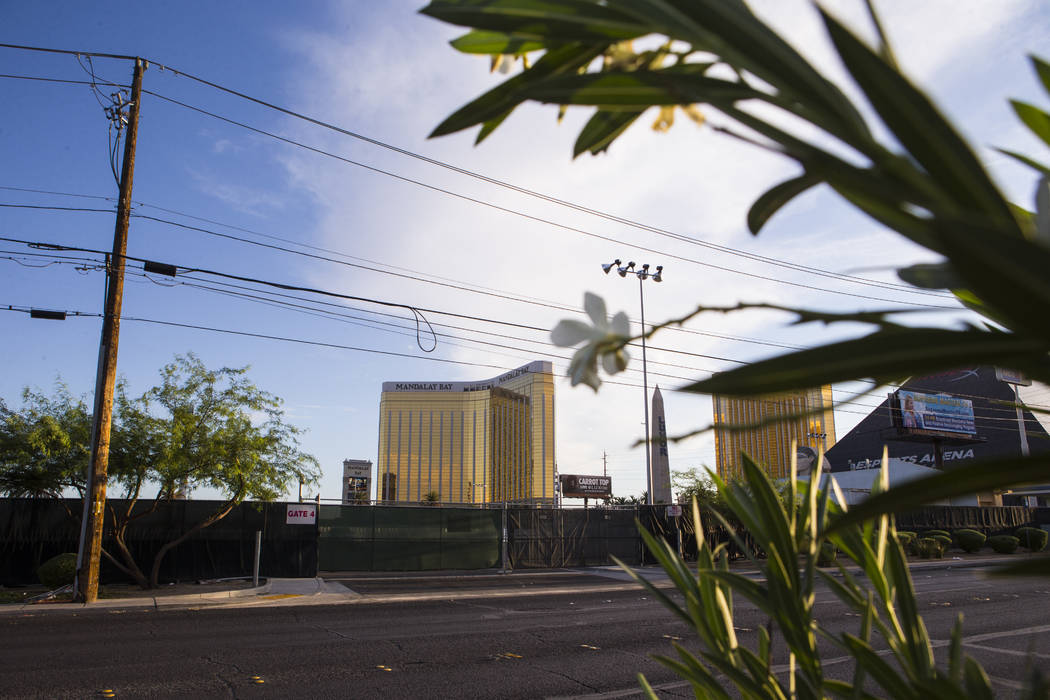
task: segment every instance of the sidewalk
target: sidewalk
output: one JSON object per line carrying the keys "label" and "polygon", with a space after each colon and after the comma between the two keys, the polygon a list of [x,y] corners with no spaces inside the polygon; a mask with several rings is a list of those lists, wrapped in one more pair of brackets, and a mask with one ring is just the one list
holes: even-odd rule
{"label": "sidewalk", "polygon": [[[190,609],[396,603],[416,601],[566,594],[585,592],[612,592],[636,589],[637,585],[628,574],[615,565],[572,569],[503,571],[497,570],[398,572],[326,572],[316,578],[270,579],[258,587],[251,587],[251,581],[235,581],[171,585],[148,591],[130,588],[118,590],[119,597],[102,598],[92,604],[42,602],[0,605],[0,616],[98,611]],[[1021,555],[959,554],[939,559],[909,561],[909,570],[915,571],[960,568],[983,568],[1017,561],[1023,557],[1040,557],[1048,554]],[[662,587],[671,587],[664,570],[656,566],[634,567],[636,573]],[[731,564],[731,569],[748,576],[759,576],[759,571],[748,560]]]}

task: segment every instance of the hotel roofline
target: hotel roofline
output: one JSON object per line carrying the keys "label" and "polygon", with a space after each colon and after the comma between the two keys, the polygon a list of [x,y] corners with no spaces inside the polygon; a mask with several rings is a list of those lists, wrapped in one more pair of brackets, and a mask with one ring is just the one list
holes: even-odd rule
{"label": "hotel roofline", "polygon": [[544,373],[553,374],[553,364],[548,361],[534,361],[491,379],[468,382],[436,382],[430,381],[382,382],[382,392],[462,392],[483,391],[495,388],[507,383],[516,378],[528,373]]}

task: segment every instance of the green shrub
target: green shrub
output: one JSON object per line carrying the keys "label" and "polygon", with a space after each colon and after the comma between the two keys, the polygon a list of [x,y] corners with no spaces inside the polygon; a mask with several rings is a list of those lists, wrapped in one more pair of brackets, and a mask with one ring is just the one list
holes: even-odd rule
{"label": "green shrub", "polygon": [[924,559],[937,558],[942,558],[945,546],[943,542],[935,538],[927,537],[923,537],[916,540],[916,549],[918,556]]}
{"label": "green shrub", "polygon": [[1020,544],[1020,540],[1016,537],[1008,535],[998,535],[987,538],[987,544],[996,552],[1002,554],[1011,554],[1015,552]]}
{"label": "green shrub", "polygon": [[38,579],[49,589],[53,590],[73,583],[76,570],[77,555],[73,553],[64,553],[55,556],[42,564],[37,570]]}
{"label": "green shrub", "polygon": [[987,539],[986,535],[978,531],[970,529],[961,529],[954,532],[955,541],[962,550],[969,553],[974,553],[979,551],[984,545]]}
{"label": "green shrub", "polygon": [[1029,527],[1022,527],[1015,531],[1015,536],[1020,540],[1020,545],[1032,552],[1038,552],[1043,550],[1047,546],[1048,540],[1048,532],[1039,528]]}
{"label": "green shrub", "polygon": [[922,536],[925,537],[934,537],[939,535],[946,537],[951,538],[951,535],[948,531],[939,529],[932,529],[924,532]]}
{"label": "green shrub", "polygon": [[817,560],[817,567],[829,567],[835,564],[838,551],[836,546],[832,543],[828,541],[824,541],[821,545]]}
{"label": "green shrub", "polygon": [[917,543],[917,538],[916,533],[907,531],[897,532],[899,541],[906,554],[909,556],[917,556],[918,554],[916,543]]}
{"label": "green shrub", "polygon": [[953,547],[955,543],[952,537],[948,535],[936,534],[932,535],[927,535],[943,544],[943,551],[946,551]]}

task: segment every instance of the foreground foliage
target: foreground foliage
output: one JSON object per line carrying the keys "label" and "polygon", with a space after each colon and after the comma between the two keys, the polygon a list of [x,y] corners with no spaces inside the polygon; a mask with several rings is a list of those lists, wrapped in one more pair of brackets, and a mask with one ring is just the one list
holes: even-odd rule
{"label": "foreground foliage", "polygon": [[[826,492],[805,483],[790,502],[801,506],[785,508],[768,477],[752,460],[744,460],[746,485],[726,483],[713,476],[734,517],[745,527],[767,557],[751,561],[763,574],[759,581],[730,571],[724,543],[712,549],[701,536],[695,574],[670,544],[641,529],[643,538],[683,599],[679,602],[628,567],[620,564],[660,602],[695,631],[702,649],[692,650],[684,643],[674,642],[676,657],[658,656],[656,660],[690,682],[697,698],[861,698],[884,697],[921,700],[994,697],[990,682],[980,665],[963,651],[961,615],[956,621],[947,652],[947,664],[936,664],[934,648],[919,612],[905,554],[889,516],[862,524],[839,527],[830,536],[828,525],[843,514]],[[816,583],[821,580],[859,619],[855,631],[837,633],[823,626],[814,613]],[[767,627],[760,627],[754,649],[740,643],[734,624],[734,596],[744,597],[770,619]],[[817,643],[822,639],[831,642],[855,662],[850,680],[829,678]],[[828,545],[838,548],[837,575],[821,570],[821,549]],[[1036,670],[1022,698],[1047,698],[1047,685]],[[700,511],[694,500],[692,515],[697,532],[703,532]],[[788,654],[773,655],[774,639],[782,640]],[[712,514],[739,539],[728,520],[715,510]],[[638,679],[650,698],[657,697],[641,674]],[[885,477],[876,488],[886,489]]]}

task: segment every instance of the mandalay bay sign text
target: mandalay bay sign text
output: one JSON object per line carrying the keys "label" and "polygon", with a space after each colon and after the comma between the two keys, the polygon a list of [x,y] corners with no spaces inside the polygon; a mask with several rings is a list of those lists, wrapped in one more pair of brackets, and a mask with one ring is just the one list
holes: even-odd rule
{"label": "mandalay bay sign text", "polygon": [[382,392],[462,392],[483,391],[492,389],[524,375],[532,373],[552,373],[551,363],[543,361],[536,361],[509,371],[494,379],[477,382],[383,382],[382,387]]}

